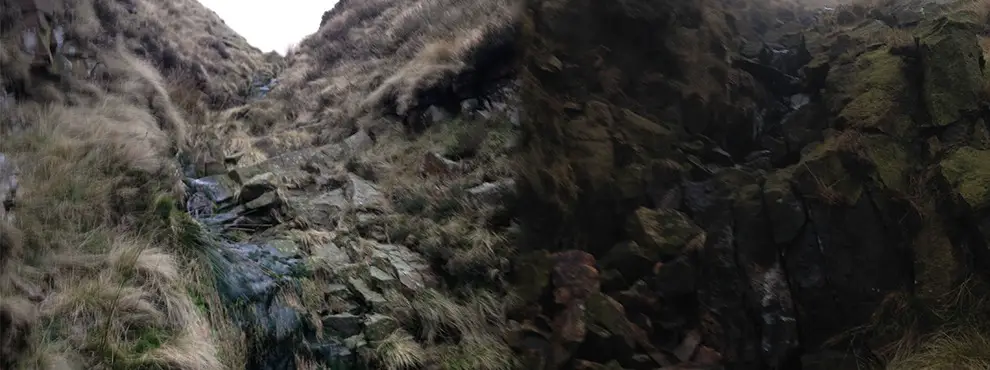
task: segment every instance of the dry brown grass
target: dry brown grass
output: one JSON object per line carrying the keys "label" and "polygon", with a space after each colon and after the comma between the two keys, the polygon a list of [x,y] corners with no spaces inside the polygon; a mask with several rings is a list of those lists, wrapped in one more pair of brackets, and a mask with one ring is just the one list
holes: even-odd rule
{"label": "dry brown grass", "polygon": [[[506,343],[503,332],[506,308],[514,301],[508,297],[500,297],[484,291],[474,291],[461,298],[453,298],[450,294],[431,289],[420,293],[411,299],[390,296],[390,302],[397,318],[408,328],[416,331],[418,336],[425,346],[421,346],[401,331],[394,344],[386,341],[388,347],[379,347],[376,356],[383,364],[395,364],[434,363],[444,370],[507,370],[517,368],[518,362],[513,352]],[[405,344],[400,347],[401,340],[405,338]],[[400,359],[413,360],[417,361],[400,361]]]}
{"label": "dry brown grass", "polygon": [[[511,255],[512,249],[505,230],[492,229],[485,223],[494,210],[492,206],[472,199],[465,189],[482,182],[511,177],[508,145],[515,135],[507,118],[494,117],[490,120],[455,120],[435,125],[411,141],[399,128],[380,133],[376,146],[353,159],[351,167],[370,168],[378,180],[379,189],[392,200],[392,213],[385,217],[385,230],[392,242],[408,245],[438,263],[437,270],[458,282],[441,290],[427,290],[409,298],[398,295],[388,295],[392,313],[408,332],[400,331],[384,341],[372,344],[374,359],[382,368],[395,369],[413,368],[419,364],[435,364],[444,369],[466,369],[500,370],[513,368],[515,359],[500,332],[505,325],[504,307],[508,302],[494,293],[502,261]],[[451,175],[430,174],[422,172],[424,156],[430,153],[449,155],[456,152],[473,154],[459,161],[467,168]]]}
{"label": "dry brown grass", "polygon": [[[92,76],[79,70],[69,72],[59,84],[29,74],[25,56],[16,51],[16,28],[4,28],[0,50],[0,83],[17,98],[0,114],[0,151],[19,166],[19,191],[12,219],[0,220],[0,302],[0,317],[19,329],[0,334],[5,363],[15,369],[134,368],[204,369],[244,368],[243,335],[227,319],[212,284],[212,275],[198,254],[205,239],[199,226],[177,207],[183,191],[175,157],[191,148],[190,141],[205,118],[205,94],[191,92],[196,89],[227,94],[228,85],[247,77],[238,75],[261,65],[260,52],[245,49],[217,66],[207,85],[175,76],[190,76],[184,62],[170,67],[162,55],[148,52],[153,48],[191,63],[218,59],[203,42],[213,40],[204,27],[212,27],[215,35],[227,33],[233,46],[244,43],[219,24],[219,19],[192,2],[135,2],[137,14],[129,14],[120,2],[100,0],[70,2],[69,40],[83,50],[89,62],[99,64]],[[132,50],[144,50],[153,65],[131,54]],[[120,38],[106,37],[111,29],[121,32]],[[0,11],[3,21],[14,19],[6,10]],[[172,73],[172,78],[162,78],[161,71]]]}
{"label": "dry brown grass", "polygon": [[340,1],[318,32],[302,41],[287,58],[287,66],[280,80],[281,87],[272,93],[272,98],[286,105],[295,117],[308,117],[308,119],[288,120],[285,125],[271,129],[272,135],[297,135],[298,128],[320,124],[321,130],[329,123],[336,127],[367,115],[404,114],[415,105],[420,93],[433,87],[449,85],[452,77],[464,71],[474,63],[469,59],[482,49],[508,40],[515,17],[512,0],[419,0],[415,1],[373,0],[373,1]]}
{"label": "dry brown grass", "polygon": [[210,102],[216,106],[230,106],[243,103],[238,96],[249,79],[259,71],[275,71],[281,61],[265,55],[227,27],[217,15],[194,0],[154,1],[79,0],[67,2],[66,17],[72,21],[67,30],[67,39],[81,50],[83,54],[92,57],[101,53],[98,49],[109,47],[120,41],[127,50],[135,51],[139,57],[155,61],[163,73],[182,72],[195,79],[200,89],[206,92]]}
{"label": "dry brown grass", "polygon": [[6,133],[0,140],[0,149],[19,165],[21,189],[12,226],[22,234],[23,252],[4,269],[1,294],[6,297],[40,295],[43,299],[33,307],[37,315],[20,368],[47,368],[61,362],[87,368],[99,365],[191,369],[224,369],[208,318],[194,303],[188,292],[199,283],[181,270],[194,262],[186,259],[192,255],[180,253],[179,237],[166,237],[182,230],[169,229],[176,224],[159,222],[152,202],[174,198],[177,171],[170,163],[171,140],[152,116],[118,97],[106,96],[93,107],[40,106],[24,103],[14,111],[29,124],[28,130]]}

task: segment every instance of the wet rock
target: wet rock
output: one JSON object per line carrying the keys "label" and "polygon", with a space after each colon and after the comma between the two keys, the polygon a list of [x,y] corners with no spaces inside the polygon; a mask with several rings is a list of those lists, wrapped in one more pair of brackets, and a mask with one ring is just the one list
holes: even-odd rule
{"label": "wet rock", "polygon": [[325,316],[322,320],[324,328],[329,330],[332,335],[342,338],[350,337],[362,333],[363,327],[363,317],[349,313],[341,313]]}
{"label": "wet rock", "polygon": [[229,177],[225,175],[215,175],[207,177],[187,180],[188,186],[195,192],[204,194],[208,199],[214,203],[221,204],[233,199],[236,194],[237,184]]}
{"label": "wet rock", "polygon": [[222,298],[232,306],[238,307],[233,313],[256,347],[251,350],[258,352],[248,359],[252,366],[293,366],[294,358],[292,354],[304,329],[304,325],[300,313],[286,303],[276,298],[280,284],[290,281],[303,272],[301,261],[284,254],[272,247],[253,244],[228,244],[221,251],[221,258],[215,261],[219,277],[218,288]]}

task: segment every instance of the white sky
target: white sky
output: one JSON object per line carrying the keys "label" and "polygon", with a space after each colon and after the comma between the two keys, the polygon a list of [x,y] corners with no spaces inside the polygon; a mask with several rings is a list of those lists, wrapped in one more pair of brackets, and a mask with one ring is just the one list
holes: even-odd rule
{"label": "white sky", "polygon": [[287,47],[300,41],[306,36],[317,31],[323,13],[335,6],[336,0],[197,0],[202,4],[214,11],[223,19],[228,26],[241,35],[251,44],[265,52],[274,50],[284,55]]}

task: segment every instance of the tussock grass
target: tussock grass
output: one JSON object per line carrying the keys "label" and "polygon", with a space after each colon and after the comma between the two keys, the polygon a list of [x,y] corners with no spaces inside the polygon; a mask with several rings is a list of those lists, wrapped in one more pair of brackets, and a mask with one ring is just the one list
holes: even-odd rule
{"label": "tussock grass", "polygon": [[405,114],[418,107],[420,98],[431,90],[452,87],[452,78],[475,67],[475,58],[511,41],[514,36],[515,2],[511,0],[462,1],[458,0],[420,0],[414,1],[375,0],[371,1],[341,1],[325,15],[323,24],[317,32],[303,40],[290,54],[281,81],[281,88],[273,92],[272,98],[282,102],[301,116],[309,115],[314,118],[278,132],[288,132],[321,122],[350,122],[366,116],[378,117],[382,114]]}
{"label": "tussock grass", "polygon": [[[199,310],[187,291],[194,284],[180,267],[193,263],[182,248],[196,248],[196,225],[176,220],[176,212],[158,213],[164,201],[173,211],[177,171],[170,163],[171,140],[154,119],[140,119],[139,109],[110,95],[95,107],[35,106],[26,105],[18,109],[19,116],[31,123],[28,129],[0,138],[0,149],[19,164],[21,188],[13,221],[3,227],[19,229],[22,254],[4,268],[4,295],[42,294],[35,308],[37,313],[21,366],[27,368],[40,367],[57,360],[49,357],[63,354],[85,369],[101,363],[121,367],[224,369],[208,318]],[[34,292],[15,289],[14,279]]]}
{"label": "tussock grass", "polygon": [[[459,299],[449,293],[431,289],[422,292],[411,299],[390,296],[390,303],[398,319],[408,328],[412,329],[426,346],[422,347],[406,344],[401,352],[397,347],[379,347],[376,357],[382,362],[393,361],[398,358],[410,358],[423,359],[436,364],[442,369],[455,370],[477,369],[484,370],[505,370],[517,368],[517,359],[502,337],[506,307],[514,301],[508,297],[500,297],[484,290],[471,290]],[[401,329],[397,334],[399,339],[409,340]]]}
{"label": "tussock grass", "polygon": [[874,313],[869,323],[834,338],[829,343],[857,342],[871,346],[877,361],[873,367],[891,370],[914,369],[934,370],[939,369],[983,369],[990,365],[990,326],[987,325],[988,301],[985,294],[986,284],[977,278],[971,278],[943,296],[925,300],[902,293],[892,294],[885,299]]}
{"label": "tussock grass", "polygon": [[426,352],[422,346],[409,334],[401,330],[397,330],[383,340],[376,343],[373,354],[374,358],[383,370],[395,370],[414,369],[424,364],[426,359]]}
{"label": "tussock grass", "polygon": [[[512,177],[507,147],[515,135],[507,122],[496,119],[492,121],[454,121],[432,127],[412,141],[384,136],[377,147],[368,151],[360,160],[379,170],[380,188],[390,199],[396,213],[388,219],[387,231],[391,239],[400,243],[410,240],[413,247],[428,257],[442,261],[444,270],[456,276],[469,277],[483,277],[491,269],[498,268],[502,259],[511,254],[511,244],[499,231],[489,229],[487,224],[497,207],[478,201],[467,192],[470,187],[484,182]],[[422,173],[424,157],[429,153],[445,154],[458,153],[464,157],[458,162],[467,167],[463,172],[449,176]],[[397,137],[403,134],[393,132]]]}
{"label": "tussock grass", "polygon": [[987,331],[972,327],[957,327],[936,333],[927,338],[921,345],[913,348],[906,348],[899,352],[895,356],[885,367],[889,370],[918,370],[983,369],[990,368],[990,336]]}
{"label": "tussock grass", "polygon": [[[495,292],[500,290],[498,269],[513,250],[504,230],[490,227],[487,222],[497,207],[473,198],[466,190],[477,184],[511,177],[508,146],[516,136],[505,116],[488,119],[460,119],[435,125],[411,140],[398,128],[378,133],[376,146],[352,159],[352,167],[366,168],[373,173],[380,191],[390,198],[393,212],[383,217],[386,234],[391,242],[407,245],[430,259],[441,273],[449,277],[447,286],[418,292],[410,297],[386,293],[391,313],[404,327],[380,343],[372,343],[374,363],[389,369],[409,368],[415,365],[435,365],[442,369],[512,369],[516,359],[503,338],[506,299]],[[423,173],[424,156],[434,152],[456,160],[463,169],[447,175]]]}
{"label": "tussock grass", "polygon": [[[122,1],[84,0],[68,2],[67,40],[81,52],[72,62],[77,67],[57,83],[28,74],[26,57],[17,51],[16,28],[5,27],[0,35],[0,81],[16,100],[7,102],[0,117],[0,151],[18,166],[20,185],[12,216],[0,220],[0,315],[5,329],[0,336],[1,367],[13,369],[78,369],[97,368],[208,369],[244,368],[243,334],[229,321],[216,293],[209,259],[210,241],[200,226],[181,210],[179,202],[184,195],[176,156],[190,150],[198,128],[206,119],[207,104],[229,93],[226,84],[246,78],[247,71],[263,67],[259,51],[245,48],[225,59],[215,54],[220,52],[202,41],[227,33],[228,50],[246,45],[212,14],[190,1],[176,3],[132,2],[137,13],[131,14]],[[17,18],[4,9],[0,14],[4,22]],[[207,60],[225,60],[212,66],[202,64]],[[205,80],[198,71],[214,69]],[[134,49],[148,59],[132,55]]]}

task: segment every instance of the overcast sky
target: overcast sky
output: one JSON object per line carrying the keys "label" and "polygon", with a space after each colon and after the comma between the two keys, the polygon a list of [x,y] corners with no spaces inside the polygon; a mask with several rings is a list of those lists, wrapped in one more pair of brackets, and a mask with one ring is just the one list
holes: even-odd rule
{"label": "overcast sky", "polygon": [[265,52],[273,50],[283,54],[289,45],[298,43],[302,38],[317,31],[323,13],[334,6],[337,0],[197,0],[217,13],[226,23],[231,28],[247,39],[249,43]]}

